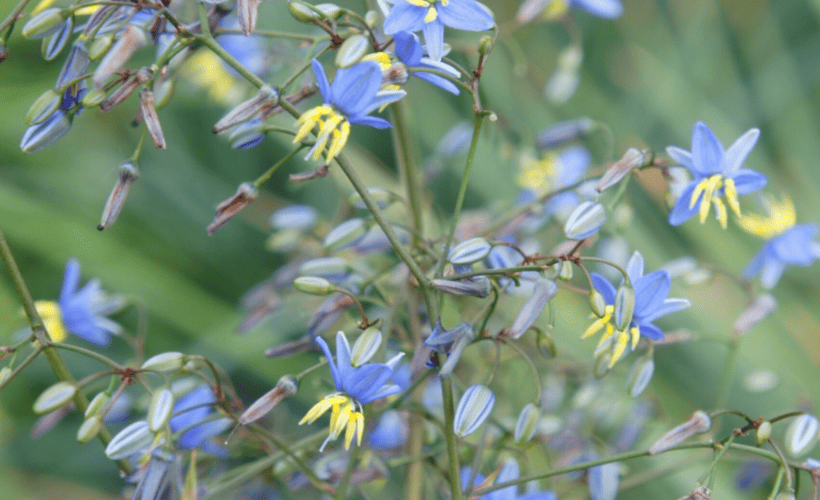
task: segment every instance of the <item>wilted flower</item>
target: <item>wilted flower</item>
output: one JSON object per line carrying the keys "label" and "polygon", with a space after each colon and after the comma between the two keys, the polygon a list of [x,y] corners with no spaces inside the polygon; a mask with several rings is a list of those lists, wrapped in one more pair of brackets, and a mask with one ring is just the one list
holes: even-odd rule
{"label": "wilted flower", "polygon": [[722,227],[727,228],[728,215],[726,203],[739,219],[741,214],[738,196],[751,193],[761,189],[767,184],[767,177],[753,170],[741,168],[742,164],[756,143],[760,134],[759,130],[755,128],[749,130],[739,138],[726,150],[706,124],[699,122],[694,125],[691,152],[672,146],[667,147],[667,152],[671,158],[690,171],[695,177],[682,191],[669,215],[669,223],[676,226],[681,224],[697,213],[703,224],[713,204],[715,208],[716,216]]}
{"label": "wilted flower", "polygon": [[648,454],[652,455],[664,452],[677,445],[694,435],[708,431],[711,427],[712,422],[708,414],[700,410],[693,413],[687,421],[669,431],[665,434],[648,449]]}
{"label": "wilted flower", "polygon": [[365,425],[362,405],[401,392],[399,385],[388,383],[392,376],[395,368],[403,354],[397,355],[385,364],[369,363],[356,366],[351,360],[351,349],[344,333],[338,332],[336,338],[337,357],[335,363],[327,343],[320,337],[315,338],[328,360],[335,386],[338,392],[327,396],[311,408],[298,424],[311,423],[331,409],[329,435],[321,446],[320,451],[331,441],[336,439],[345,433],[345,448],[348,449],[355,435],[360,446]]}

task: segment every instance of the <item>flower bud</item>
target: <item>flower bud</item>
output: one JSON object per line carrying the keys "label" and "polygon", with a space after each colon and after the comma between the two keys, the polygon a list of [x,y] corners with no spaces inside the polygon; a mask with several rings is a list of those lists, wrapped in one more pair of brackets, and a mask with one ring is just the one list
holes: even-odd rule
{"label": "flower bud", "polygon": [[777,305],[776,301],[772,295],[768,294],[760,294],[750,306],[743,311],[737,319],[733,327],[736,334],[741,335],[746,333],[758,323],[771,314],[775,309]]}
{"label": "flower bud", "polygon": [[71,402],[78,390],[77,386],[73,383],[62,381],[51,386],[41,393],[35,401],[33,407],[33,411],[38,414],[44,414],[54,411]]}
{"label": "flower bud", "polygon": [[85,419],[79,428],[77,432],[76,438],[79,443],[86,443],[97,436],[102,427],[102,418],[98,415],[93,415]]}
{"label": "flower bud", "polygon": [[63,66],[55,84],[55,88],[63,88],[71,82],[86,74],[90,61],[87,48],[83,41],[78,40],[74,43],[70,52]]}
{"label": "flower bud", "polygon": [[492,50],[494,42],[492,36],[486,35],[481,38],[478,47],[479,56],[484,57]]}
{"label": "flower bud", "polygon": [[382,333],[376,326],[370,326],[364,330],[354,343],[351,353],[350,361],[353,367],[358,367],[364,364],[375,354],[382,342]]}
{"label": "flower bud", "polygon": [[557,70],[552,74],[544,89],[547,99],[554,104],[562,104],[568,101],[576,91],[580,81],[579,68],[559,66]]}
{"label": "flower bud", "polygon": [[88,55],[91,60],[95,61],[103,57],[108,51],[114,43],[114,34],[107,34],[96,37],[91,44],[88,50]]}
{"label": "flower bud", "polygon": [[73,16],[69,16],[59,27],[59,29],[42,40],[41,49],[41,54],[44,60],[51,61],[59,55],[65,47],[70,39],[74,28],[74,20]]}
{"label": "flower bud", "polygon": [[101,89],[91,89],[85,93],[81,101],[82,106],[89,108],[93,108],[101,105],[106,99],[107,95],[105,90]]}
{"label": "flower bud", "polygon": [[486,297],[491,293],[492,285],[489,279],[485,276],[477,276],[458,280],[436,279],[430,280],[430,285],[446,293],[457,295],[467,295],[481,298]]}
{"label": "flower bud", "polygon": [[24,153],[32,153],[43,149],[53,144],[67,134],[71,128],[71,121],[64,111],[58,109],[42,122],[31,126],[26,130],[19,146]]}
{"label": "flower bud", "polygon": [[155,371],[165,373],[171,373],[183,368],[185,361],[185,356],[180,352],[168,352],[156,355],[143,362],[141,370]]}
{"label": "flower bud", "polygon": [[50,117],[60,106],[63,97],[62,93],[54,89],[49,89],[36,99],[29,109],[26,115],[26,124],[30,126],[38,124]]}
{"label": "flower bud", "polygon": [[557,286],[553,281],[541,278],[535,282],[533,293],[520,310],[508,332],[511,338],[516,339],[520,338],[534,323],[548,302],[557,292]]}
{"label": "flower bud", "polygon": [[248,37],[255,28],[257,20],[258,7],[262,0],[237,0],[236,7],[240,26],[244,35]]}
{"label": "flower bud", "polygon": [[328,3],[321,3],[314,6],[317,9],[322,12],[323,15],[330,19],[334,20],[338,20],[344,14],[344,10],[336,4]]}
{"label": "flower bud", "polygon": [[463,438],[475,431],[487,418],[490,414],[495,402],[495,398],[494,394],[487,386],[478,384],[468,388],[463,395],[457,407],[454,418],[454,428],[456,435]]}
{"label": "flower bud", "polygon": [[138,453],[148,447],[153,443],[155,436],[150,430],[147,421],[137,421],[128,426],[115,435],[108,444],[105,450],[106,456],[112,460],[117,460],[129,457],[131,455]]}
{"label": "flower bud", "polygon": [[616,462],[601,465],[589,469],[588,485],[591,500],[614,500],[617,496],[619,485],[620,465]]}
{"label": "flower bud", "polygon": [[55,32],[60,29],[62,25],[68,17],[68,12],[56,7],[44,10],[33,16],[23,27],[21,32],[24,37],[30,39],[36,39],[45,37]]}
{"label": "flower bud", "polygon": [[143,89],[140,93],[140,113],[145,124],[147,130],[153,141],[157,149],[166,149],[166,143],[160,122],[156,111],[153,91],[149,89]]}
{"label": "flower bud", "polygon": [[517,444],[522,444],[531,440],[536,430],[541,415],[541,411],[539,407],[532,403],[528,403],[521,411],[518,418],[514,433],[514,438]]}
{"label": "flower bud", "polygon": [[171,391],[167,387],[155,392],[152,396],[147,414],[147,420],[149,425],[149,429],[153,432],[157,432],[164,427],[167,422],[169,421],[174,404],[174,397]]}
{"label": "flower bud", "polygon": [[541,355],[546,359],[553,359],[557,354],[557,350],[555,342],[551,335],[545,332],[539,330],[536,334],[536,345]]}
{"label": "flower bud", "polygon": [[348,263],[343,259],[339,257],[324,257],[309,260],[302,263],[298,269],[299,274],[305,276],[315,276],[323,278],[333,283],[338,283],[344,280],[350,273],[352,269]]}
{"label": "flower bud", "polygon": [[269,219],[269,223],[272,228],[277,230],[290,229],[296,229],[300,231],[307,231],[314,225],[318,217],[318,213],[316,209],[307,205],[289,205],[273,212]]}
{"label": "flower bud", "polygon": [[775,498],[775,500],[795,500],[796,498],[794,494],[790,492],[780,492]]}
{"label": "flower bud", "polygon": [[621,159],[609,166],[605,173],[599,180],[595,188],[599,193],[616,184],[633,170],[638,169],[647,164],[647,156],[641,151],[634,147],[628,149]]}
{"label": "flower bud", "polygon": [[614,305],[614,312],[615,322],[617,329],[622,331],[627,329],[632,321],[635,304],[635,294],[634,289],[629,282],[626,282],[617,290]]}
{"label": "flower bud", "polygon": [[457,365],[460,358],[464,351],[473,341],[475,337],[474,331],[470,325],[466,323],[461,323],[452,330],[461,330],[457,338],[447,351],[447,358],[439,371],[440,378],[446,378],[450,376]]}
{"label": "flower bud", "polygon": [[168,104],[173,96],[175,87],[174,80],[167,79],[154,84],[155,109],[160,109]]}
{"label": "flower bud", "polygon": [[593,367],[593,375],[596,379],[600,379],[608,374],[612,367],[611,361],[612,359],[612,352],[608,349],[607,351],[597,352],[595,354],[596,358]]}
{"label": "flower bud", "polygon": [[304,2],[297,0],[289,0],[288,9],[290,13],[297,21],[310,24],[315,23],[318,18],[319,20],[319,15],[311,9],[309,5]]}
{"label": "flower bud", "polygon": [[215,218],[207,229],[208,234],[212,235],[231,220],[234,216],[246,206],[256,199],[258,194],[256,187],[249,183],[242,183],[239,187],[236,193],[230,198],[222,202],[217,206]]}
{"label": "flower bud", "polygon": [[[380,209],[384,209],[399,198],[393,193],[383,188],[372,187],[366,189],[370,197]],[[367,207],[359,192],[354,192],[348,199],[348,203],[358,209],[365,210]]]}
{"label": "flower bud", "polygon": [[489,253],[492,248],[490,242],[483,238],[477,237],[465,241],[452,248],[448,257],[448,261],[454,265],[468,265],[483,260]]}
{"label": "flower bud", "polygon": [[366,25],[372,29],[376,27],[379,23],[379,13],[374,10],[368,10],[365,14],[364,18]]}
{"label": "flower bud", "polygon": [[293,285],[296,290],[313,295],[328,295],[338,290],[337,287],[332,284],[327,280],[323,278],[314,276],[303,276],[294,280]]}
{"label": "flower bud", "polygon": [[100,413],[110,400],[110,395],[104,392],[100,392],[93,398],[87,407],[84,413],[84,417],[87,419],[91,417]]}
{"label": "flower bud", "polygon": [[601,293],[596,289],[592,288],[589,295],[589,301],[590,307],[594,315],[601,318],[605,315],[606,303],[605,299]]}
{"label": "flower bud", "polygon": [[557,278],[563,281],[567,282],[571,280],[573,276],[573,268],[572,264],[568,261],[563,261],[559,264],[557,264],[558,273]]}
{"label": "flower bud", "polygon": [[686,422],[676,427],[668,432],[652,445],[647,452],[650,456],[666,451],[687,439],[696,434],[707,432],[711,427],[712,422],[708,414],[701,410],[696,410]]}
{"label": "flower bud", "polygon": [[246,425],[258,420],[271,411],[282,399],[295,395],[298,390],[298,382],[292,375],[284,375],[279,380],[274,388],[258,399],[239,417],[238,421],[240,425]]}
{"label": "flower bud", "polygon": [[213,130],[214,134],[220,134],[234,126],[249,120],[258,114],[271,109],[277,106],[279,102],[279,90],[266,85],[261,87],[254,97],[241,103],[232,109],[215,124]]}
{"label": "flower bud", "polygon": [[565,234],[567,238],[577,240],[583,240],[597,233],[606,221],[606,211],[602,204],[587,201],[580,204],[570,215],[565,225]]}
{"label": "flower bud", "polygon": [[367,228],[363,219],[357,218],[353,218],[343,222],[331,230],[326,236],[324,242],[324,247],[330,250],[338,250],[347,246],[354,244],[365,235]]}
{"label": "flower bud", "polygon": [[105,204],[100,223],[96,228],[101,231],[113,225],[117,219],[123,207],[132,184],[139,178],[140,171],[137,165],[127,160],[120,166],[120,170],[117,181]]}
{"label": "flower bud", "polygon": [[796,457],[810,450],[816,442],[818,437],[818,420],[815,416],[808,414],[804,414],[797,417],[792,421],[787,430],[784,439],[788,451],[791,455]]}
{"label": "flower bud", "polygon": [[264,139],[265,124],[259,119],[254,119],[237,126],[231,133],[229,137],[232,149],[237,149],[246,150],[251,149],[259,145]]}
{"label": "flower bud", "polygon": [[572,141],[584,138],[593,130],[594,123],[588,116],[576,119],[558,123],[546,129],[539,134],[536,139],[536,145],[542,149],[552,149]]}
{"label": "flower bud", "polygon": [[368,51],[370,47],[369,38],[362,34],[353,34],[346,39],[341,45],[337,51],[335,61],[337,67],[344,69],[352,66],[361,60]]}
{"label": "flower bud", "polygon": [[763,421],[758,428],[755,435],[756,441],[756,445],[759,447],[766,443],[770,439],[772,431],[772,425],[770,421]]}
{"label": "flower bud", "polygon": [[654,362],[652,358],[648,357],[641,357],[632,366],[627,379],[627,385],[630,396],[635,397],[639,396],[645,389],[651,380],[654,370]]}

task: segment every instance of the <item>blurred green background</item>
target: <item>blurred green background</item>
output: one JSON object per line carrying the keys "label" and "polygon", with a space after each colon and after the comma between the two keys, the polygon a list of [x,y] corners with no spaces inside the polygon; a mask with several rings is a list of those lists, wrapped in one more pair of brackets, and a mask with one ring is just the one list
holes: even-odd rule
{"label": "blurred green background", "polygon": [[[101,233],[95,228],[120,164],[132,154],[139,132],[129,125],[138,109],[134,97],[108,114],[86,109],[67,137],[43,151],[26,156],[18,150],[28,106],[55,81],[65,55],[50,63],[41,61],[39,42],[22,39],[16,29],[9,46],[10,56],[0,68],[0,221],[35,299],[57,299],[65,262],[72,257],[80,259],[84,280],[97,276],[106,288],[140,300],[148,314],[147,355],[173,350],[207,355],[227,369],[246,405],[266,391],[282,374],[299,370],[300,357],[271,360],[262,356],[265,348],[302,335],[311,310],[296,300],[265,324],[238,338],[234,330],[242,317],[238,298],[283,263],[282,256],[264,250],[270,212],[291,200],[315,205],[332,221],[341,217],[350,186],[335,175],[300,185],[287,181],[287,175],[316,167],[296,158],[272,177],[259,199],[211,238],[205,232],[217,203],[233,194],[240,182],[252,180],[290,150],[287,139],[271,135],[255,150],[237,151],[210,130],[228,107],[194,84],[179,80],[175,99],[159,113],[168,144],[167,152],[147,146],[139,160],[142,172],[116,225]],[[498,42],[482,79],[482,101],[499,119],[485,124],[467,200],[467,208],[514,202],[517,168],[509,146],[531,146],[538,131],[562,119],[586,115],[609,125],[614,133],[616,158],[630,146],[649,147],[661,154],[669,143],[688,148],[693,123],[703,119],[726,145],[752,126],[761,128],[761,139],[745,165],[769,175],[768,192],[793,198],[800,222],[820,222],[820,2],[797,0],[625,0],[625,16],[613,23],[576,10],[573,16],[583,34],[584,59],[578,91],[565,105],[554,106],[544,98],[543,88],[569,38],[561,24],[535,23],[515,30],[513,42]],[[789,269],[775,291],[779,310],[743,339],[729,406],[758,417],[799,409],[815,410],[820,383],[820,265]],[[33,423],[31,401],[54,380],[47,365],[41,359],[0,394],[0,498],[112,498],[122,483],[97,442],[82,446],[74,441],[77,417],[36,441],[29,436]],[[730,329],[745,303],[729,280],[717,276],[711,283],[687,287],[676,283],[672,295],[690,298],[693,308],[658,322],[668,331],[683,327],[694,332],[697,341],[657,349],[655,377],[648,392],[661,411],[639,445],[645,445],[697,408],[710,408],[715,399]],[[665,182],[656,171],[641,173],[626,194],[635,216],[621,234],[646,256],[648,270],[687,254],[739,273],[762,243],[733,226],[723,232],[711,219],[704,227],[693,221],[673,230],[666,222]],[[420,160],[428,157],[445,131],[471,115],[469,98],[444,95],[415,80],[409,87],[411,126]],[[353,132],[359,147],[348,149],[363,177],[373,184],[394,174],[389,133],[367,129]],[[560,295],[555,304],[559,315],[555,333],[560,354],[577,358],[589,357],[594,344],[577,340],[588,320],[585,300]],[[709,455],[703,453],[682,463],[677,473],[625,491],[618,498],[675,498],[690,492]],[[7,272],[0,275],[0,344],[25,325]],[[290,21],[283,1],[261,4],[259,27],[302,31],[309,28]],[[447,164],[432,188],[441,207],[451,207],[463,163]],[[772,370],[780,381],[774,390],[751,394],[742,382],[754,370]],[[510,36],[518,1],[487,1],[502,28],[502,38]],[[715,491],[722,498],[747,498],[732,488],[734,467],[724,464]],[[678,463],[683,455],[628,463],[631,472]],[[595,155],[595,173],[609,160],[600,136],[586,142]],[[77,376],[95,369],[85,358],[65,356]],[[472,51],[480,36],[461,33],[452,44]],[[132,309],[117,317],[127,328],[135,329],[136,315]],[[278,42],[273,58],[300,59]],[[14,7],[13,1],[0,0],[0,18]],[[751,197],[745,198],[744,211],[758,211]],[[125,356],[125,350],[115,342],[108,352]],[[235,82],[241,94],[251,89],[245,82]],[[623,379],[627,364],[612,375]],[[805,475],[802,496],[811,492]],[[764,499],[765,489],[750,496]]]}

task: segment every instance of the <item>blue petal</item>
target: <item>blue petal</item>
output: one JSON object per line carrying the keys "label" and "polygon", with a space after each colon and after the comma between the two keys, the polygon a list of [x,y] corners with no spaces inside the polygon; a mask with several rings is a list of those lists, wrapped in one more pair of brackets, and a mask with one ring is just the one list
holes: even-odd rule
{"label": "blue petal", "polygon": [[572,185],[582,180],[592,159],[590,152],[585,147],[579,146],[574,146],[561,151],[558,156],[560,163],[560,172],[557,177],[555,183],[555,188],[560,188]]}
{"label": "blue petal", "polygon": [[608,280],[601,275],[593,272],[591,275],[591,280],[593,285],[603,296],[607,305],[613,305],[616,294],[616,289]]}
{"label": "blue petal", "polygon": [[641,319],[642,322],[651,322],[660,317],[688,308],[691,304],[687,299],[677,298],[666,298],[663,302],[655,311]]}
{"label": "blue petal", "polygon": [[767,241],[761,249],[753,258],[743,271],[743,277],[748,280],[750,280],[759,273],[765,261],[769,256],[771,252],[771,246]]}
{"label": "blue petal", "polygon": [[811,241],[818,235],[818,227],[812,224],[802,224],[793,227],[784,233],[771,240],[771,247],[775,255],[783,261],[792,264],[804,266],[808,266],[815,260],[815,256],[812,250]]}
{"label": "blue petal", "polygon": [[365,400],[360,400],[360,403],[364,404],[397,394],[403,390],[399,385],[395,384],[383,385],[378,391],[373,394],[368,396]]}
{"label": "blue petal", "polygon": [[678,164],[686,168],[691,171],[694,171],[692,156],[690,152],[676,146],[668,146],[666,149],[667,154]]}
{"label": "blue petal", "polygon": [[381,86],[382,78],[380,66],[375,61],[364,61],[347,68],[338,70],[330,87],[331,95],[331,103],[347,116],[355,116],[361,113],[371,102]]}
{"label": "blue petal", "polygon": [[384,364],[369,363],[351,371],[347,379],[344,380],[344,391],[364,405],[374,399],[374,396],[392,376],[392,370]]}
{"label": "blue petal", "polygon": [[344,386],[349,376],[354,370],[351,361],[351,351],[346,337],[343,332],[338,331],[336,337],[336,363],[341,383]]}
{"label": "blue petal", "polygon": [[207,441],[222,433],[232,426],[232,420],[228,418],[220,418],[222,419],[210,420],[187,430],[178,439],[179,448],[202,448],[214,454],[220,455],[224,454],[224,450],[218,447],[211,447]]}
{"label": "blue petal", "polygon": [[623,6],[619,0],[570,0],[572,5],[599,17],[610,19],[614,19],[620,17],[623,13]]}
{"label": "blue petal", "polygon": [[690,208],[690,204],[691,198],[698,181],[693,181],[688,184],[681,193],[670,213],[669,218],[669,224],[675,226],[680,225],[697,213],[699,206],[696,202],[692,208]]}
{"label": "blue petal", "polygon": [[67,300],[73,295],[79,284],[80,272],[80,267],[78,261],[75,259],[70,259],[66,265],[63,282],[60,295],[60,301]]}
{"label": "blue petal", "polygon": [[630,279],[633,283],[639,280],[643,276],[644,272],[644,260],[642,255],[639,251],[635,251],[628,261],[626,265],[626,271]]}
{"label": "blue petal", "polygon": [[426,48],[431,59],[435,61],[441,61],[443,54],[444,26],[440,17],[433,21],[425,24],[424,23],[423,30]]}
{"label": "blue petal", "polygon": [[427,8],[413,5],[403,2],[393,6],[387,15],[384,22],[383,29],[386,34],[395,34],[401,31],[415,32],[422,30],[425,24],[424,19],[427,12]]}
{"label": "blue petal", "polygon": [[[506,460],[503,464],[495,482],[496,484],[511,481],[519,478],[520,472],[519,464],[514,460]],[[487,494],[481,497],[482,499],[491,500],[516,500],[517,496],[517,486],[511,486]]]}
{"label": "blue petal", "polygon": [[517,500],[557,500],[557,496],[554,492],[550,491],[539,491],[537,492],[533,492],[527,493],[517,497]]}
{"label": "blue petal", "polygon": [[756,128],[752,128],[745,133],[734,142],[726,151],[724,158],[724,164],[722,170],[724,174],[730,176],[739,169],[744,161],[755,145],[760,135],[760,130]]}
{"label": "blue petal", "polygon": [[710,175],[720,173],[725,152],[723,146],[710,129],[702,122],[697,122],[694,127],[692,141],[692,152],[691,150],[694,171],[706,175]]}
{"label": "blue petal", "polygon": [[333,357],[327,344],[322,338],[317,336],[315,339],[324,353],[328,361],[329,366],[331,371],[334,382],[335,387],[337,391],[342,391],[342,381],[340,377],[340,374],[334,362],[333,361]]}
{"label": "blue petal", "polygon": [[473,480],[472,484],[468,484],[473,473],[471,468],[468,466],[466,466],[461,469],[460,477],[461,475],[461,482],[464,493],[465,492],[471,491],[484,482],[485,478],[481,473],[476,472]]}
{"label": "blue petal", "polygon": [[635,291],[635,303],[634,316],[637,318],[642,318],[655,312],[663,303],[668,296],[671,283],[671,278],[667,271],[659,270],[648,274],[633,283]]}
{"label": "blue petal", "polygon": [[650,323],[639,323],[639,328],[641,335],[648,338],[652,340],[663,340],[664,336],[663,332],[656,326]]}
{"label": "blue petal", "polygon": [[379,129],[383,129],[390,128],[391,126],[390,122],[382,118],[363,115],[349,120],[351,124],[357,125],[368,126]]}
{"label": "blue petal", "polygon": [[756,171],[748,169],[739,169],[731,176],[734,180],[738,195],[748,194],[759,190],[766,186],[768,180],[766,176]]}
{"label": "blue petal", "polygon": [[396,54],[403,63],[411,67],[418,66],[424,54],[424,50],[417,35],[406,31],[400,31],[394,34],[394,45]]}
{"label": "blue petal", "polygon": [[455,95],[460,95],[460,89],[455,84],[443,77],[431,73],[421,72],[417,72],[412,75],[435,85],[440,88]]}
{"label": "blue petal", "polygon": [[382,107],[397,101],[404,97],[407,93],[403,90],[386,90],[382,91],[379,91],[371,101],[360,114],[366,115]]}
{"label": "blue petal", "polygon": [[761,274],[761,284],[764,288],[769,289],[773,288],[777,284],[786,268],[788,264],[778,259],[770,258],[771,259],[766,259],[762,267]]}
{"label": "blue petal", "polygon": [[327,77],[321,64],[314,58],[312,61],[312,68],[321,94],[325,102],[328,103],[332,101],[332,95]]}
{"label": "blue petal", "polygon": [[[469,31],[483,31],[491,29],[495,23],[492,15],[486,7],[475,0],[451,0],[446,6],[442,5],[438,5],[438,16],[442,23],[447,26],[455,29]],[[429,40],[425,39],[429,46]]]}

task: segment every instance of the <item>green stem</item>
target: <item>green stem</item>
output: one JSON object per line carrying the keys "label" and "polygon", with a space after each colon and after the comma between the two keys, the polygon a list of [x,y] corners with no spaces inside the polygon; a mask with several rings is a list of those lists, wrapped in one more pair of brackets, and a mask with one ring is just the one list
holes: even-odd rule
{"label": "green stem", "polygon": [[461,500],[463,497],[460,479],[460,470],[458,450],[454,427],[454,403],[452,381],[449,377],[441,380],[441,387],[443,400],[444,414],[444,430],[448,453],[451,495],[452,500]]}
{"label": "green stem", "polygon": [[[3,31],[14,23],[15,23],[18,17],[22,12],[30,0],[21,0],[18,4],[12,11],[3,21],[0,25],[0,31]],[[3,42],[5,43],[8,39],[11,30],[4,35]]]}
{"label": "green stem", "polygon": [[[258,30],[254,30],[251,34],[256,35],[277,38],[289,39],[301,41],[303,40],[314,41],[318,41],[321,39],[328,39],[329,37],[325,36],[317,37],[312,35],[292,33],[278,31]],[[219,28],[214,31],[213,35],[226,34],[240,34],[244,35],[244,33],[241,29],[225,28]]]}
{"label": "green stem", "polygon": [[697,483],[700,485],[704,485],[706,481],[712,474],[714,469],[720,460],[726,453],[733,442],[737,435],[733,432],[722,446],[720,450],[716,455],[711,463],[705,472],[698,478]]}
{"label": "green stem", "polygon": [[43,351],[43,346],[39,346],[28,356],[0,383],[0,391],[14,379],[29,364]]}
{"label": "green stem", "polygon": [[273,174],[284,164],[288,161],[300,151],[304,147],[300,145],[293,150],[271,167],[268,171],[263,174],[253,182],[253,185],[258,188],[263,184],[268,181]]}
{"label": "green stem", "polygon": [[251,424],[250,427],[256,432],[264,435],[266,439],[270,440],[273,444],[293,461],[303,474],[305,474],[312,484],[321,491],[328,491],[328,485],[324,483],[306,463],[301,459],[286,445],[273,434],[257,424]]}
{"label": "green stem", "polygon": [[79,353],[96,360],[106,365],[113,370],[119,372],[123,371],[124,367],[118,363],[103,355],[91,350],[82,347],[69,344],[54,342],[50,342],[45,344],[46,347],[53,347]]}
{"label": "green stem", "polygon": [[336,500],[345,500],[350,485],[352,474],[355,469],[360,449],[359,446],[353,446],[348,455],[348,463],[342,480],[337,488],[336,495]]}
{"label": "green stem", "polygon": [[733,375],[738,359],[740,344],[740,337],[733,336],[729,342],[727,357],[723,370],[718,394],[714,408],[726,408],[730,394]]}
{"label": "green stem", "polygon": [[412,141],[409,132],[406,103],[402,100],[391,105],[390,109],[393,125],[392,129],[393,143],[396,150],[396,158],[398,169],[406,191],[412,217],[412,231],[414,235],[415,245],[420,248],[423,243],[423,224],[421,198],[421,191],[418,173]]}
{"label": "green stem", "polygon": [[235,70],[243,77],[259,89],[266,83],[264,81],[249,70],[217,43],[213,37],[209,35],[199,34],[194,37],[198,42],[204,45],[227,64]]}

